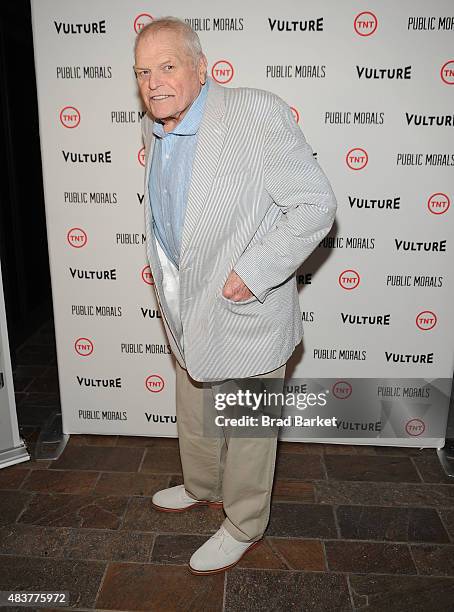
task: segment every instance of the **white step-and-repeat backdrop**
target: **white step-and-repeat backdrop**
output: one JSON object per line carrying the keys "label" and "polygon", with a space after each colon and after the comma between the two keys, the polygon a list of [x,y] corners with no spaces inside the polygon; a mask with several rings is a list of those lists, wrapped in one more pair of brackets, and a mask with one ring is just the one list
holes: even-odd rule
{"label": "white step-and-repeat backdrop", "polygon": [[134,37],[153,18],[171,14],[186,20],[198,32],[208,59],[210,76],[226,87],[248,86],[271,90],[286,100],[331,182],[338,201],[336,226],[297,273],[305,336],[291,363],[287,393],[320,388],[331,394],[325,414],[338,418],[335,428],[310,427],[282,429],[281,439],[429,446],[443,446],[453,365],[452,279],[454,164],[454,13],[451,1],[323,1],[292,0],[213,3],[206,0],[170,0],[164,4],[134,0],[32,0],[33,24],[47,221],[64,431],[74,433],[176,436],[174,401],[174,368],[154,293],[152,273],[146,260],[143,201],[144,156],[139,122],[143,114],[132,69]]}

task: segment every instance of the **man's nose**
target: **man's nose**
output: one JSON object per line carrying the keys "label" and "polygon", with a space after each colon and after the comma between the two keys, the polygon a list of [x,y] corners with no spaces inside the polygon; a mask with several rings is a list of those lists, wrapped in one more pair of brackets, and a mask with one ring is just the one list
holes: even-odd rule
{"label": "man's nose", "polygon": [[150,90],[154,90],[158,88],[159,87],[161,83],[156,74],[154,74],[150,73],[148,81],[148,87]]}

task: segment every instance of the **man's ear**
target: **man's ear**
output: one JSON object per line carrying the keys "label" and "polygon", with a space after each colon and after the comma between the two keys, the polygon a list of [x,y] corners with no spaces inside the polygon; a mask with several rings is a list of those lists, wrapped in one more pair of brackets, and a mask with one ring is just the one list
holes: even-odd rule
{"label": "man's ear", "polygon": [[207,79],[207,64],[208,64],[206,56],[203,53],[199,61],[199,79],[201,83],[202,84],[206,84],[205,83]]}

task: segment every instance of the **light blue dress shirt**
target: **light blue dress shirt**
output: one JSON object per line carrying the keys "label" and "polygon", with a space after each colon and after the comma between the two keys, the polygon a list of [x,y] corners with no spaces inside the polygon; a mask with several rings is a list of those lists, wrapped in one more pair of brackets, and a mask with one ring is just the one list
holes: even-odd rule
{"label": "light blue dress shirt", "polygon": [[181,121],[171,132],[165,132],[163,124],[158,121],[153,122],[153,132],[156,137],[152,156],[148,187],[150,204],[153,218],[153,230],[162,248],[169,259],[179,268],[182,231],[194,158],[196,149],[198,131],[203,115],[209,83],[208,79]]}

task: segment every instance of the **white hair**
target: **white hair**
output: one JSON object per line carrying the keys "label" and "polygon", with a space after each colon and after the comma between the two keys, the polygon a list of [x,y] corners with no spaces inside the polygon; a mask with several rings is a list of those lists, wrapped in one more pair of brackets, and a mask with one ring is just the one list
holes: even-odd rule
{"label": "white hair", "polygon": [[203,53],[199,37],[189,24],[178,18],[171,16],[166,16],[155,19],[142,28],[136,38],[134,48],[134,52],[136,52],[139,42],[145,37],[150,34],[157,33],[162,30],[172,31],[180,35],[187,50],[193,61],[195,67],[197,67]]}

